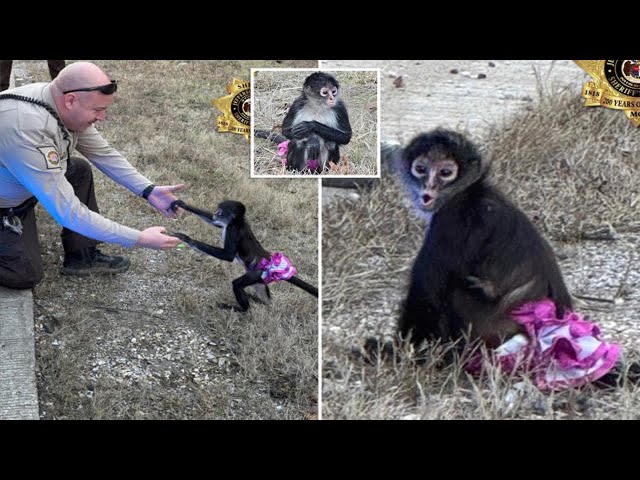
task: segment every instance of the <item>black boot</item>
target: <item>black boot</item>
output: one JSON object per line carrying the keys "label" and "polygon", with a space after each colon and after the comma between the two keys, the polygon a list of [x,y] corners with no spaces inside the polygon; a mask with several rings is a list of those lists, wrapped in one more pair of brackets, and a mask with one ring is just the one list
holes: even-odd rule
{"label": "black boot", "polygon": [[128,258],[120,256],[112,256],[104,254],[94,247],[89,247],[74,252],[66,253],[61,271],[65,275],[86,276],[93,274],[112,274],[124,272],[129,268],[130,262]]}

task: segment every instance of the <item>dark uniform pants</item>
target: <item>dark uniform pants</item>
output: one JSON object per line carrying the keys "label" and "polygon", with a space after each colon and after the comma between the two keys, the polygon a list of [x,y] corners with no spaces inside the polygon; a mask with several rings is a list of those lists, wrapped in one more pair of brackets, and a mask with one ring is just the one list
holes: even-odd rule
{"label": "dark uniform pants", "polygon": [[[43,279],[43,269],[34,208],[19,215],[23,228],[22,235],[18,235],[9,229],[0,228],[0,285],[11,288],[22,289],[30,289]],[[91,167],[88,161],[74,156],[68,166],[65,176],[74,189],[75,194],[83,204],[93,211],[98,212]],[[61,236],[65,254],[97,245],[98,241],[83,236],[63,227]]]}
{"label": "dark uniform pants", "polygon": [[[10,76],[12,68],[12,60],[0,60],[0,91],[3,91],[9,88],[10,80]],[[55,79],[58,74],[65,66],[65,60],[47,60],[50,76],[52,80]]]}

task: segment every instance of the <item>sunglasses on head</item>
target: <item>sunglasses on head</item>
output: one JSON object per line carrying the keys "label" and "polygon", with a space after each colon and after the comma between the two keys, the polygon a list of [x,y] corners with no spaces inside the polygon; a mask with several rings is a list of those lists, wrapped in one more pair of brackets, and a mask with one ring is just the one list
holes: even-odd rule
{"label": "sunglasses on head", "polygon": [[65,94],[74,92],[85,91],[99,91],[106,95],[111,95],[117,91],[117,84],[116,80],[112,80],[109,84],[93,87],[80,88],[68,90],[61,93]]}

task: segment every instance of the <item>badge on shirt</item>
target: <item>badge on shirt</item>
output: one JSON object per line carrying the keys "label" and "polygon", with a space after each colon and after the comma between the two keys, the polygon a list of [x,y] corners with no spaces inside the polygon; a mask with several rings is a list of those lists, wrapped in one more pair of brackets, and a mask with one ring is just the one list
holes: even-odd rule
{"label": "badge on shirt", "polygon": [[61,158],[55,147],[51,147],[47,146],[48,147],[37,147],[38,149],[43,155],[45,159],[45,164],[47,169],[61,169],[60,162]]}

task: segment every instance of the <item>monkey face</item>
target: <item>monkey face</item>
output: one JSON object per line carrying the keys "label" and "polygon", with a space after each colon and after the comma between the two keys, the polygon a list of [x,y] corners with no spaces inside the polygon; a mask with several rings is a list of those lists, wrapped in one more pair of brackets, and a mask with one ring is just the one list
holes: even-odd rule
{"label": "monkey face", "polygon": [[326,83],[319,91],[321,97],[325,98],[325,102],[328,107],[332,108],[336,105],[337,101],[338,93],[338,87],[330,83]]}
{"label": "monkey face", "polygon": [[305,93],[309,99],[324,103],[327,107],[332,108],[337,105],[340,88],[338,81],[331,75],[323,72],[315,72],[306,78],[303,87]]}
{"label": "monkey face", "polygon": [[231,214],[229,214],[222,209],[218,209],[214,214],[214,217],[212,223],[215,226],[221,228],[225,228],[231,221],[233,219]]}
{"label": "monkey face", "polygon": [[430,132],[421,134],[415,137],[406,148],[396,150],[392,155],[391,161],[398,173],[409,195],[417,214],[430,221],[431,216],[457,194],[482,178],[487,172],[488,164],[483,163],[480,156],[472,143],[459,133],[442,129],[437,129]]}
{"label": "monkey face", "polygon": [[444,203],[444,197],[442,193],[448,185],[455,181],[458,176],[459,166],[452,158],[445,156],[439,156],[421,155],[411,162],[410,172],[415,182],[415,193],[418,197],[416,201],[418,207],[428,212],[433,212]]}
{"label": "monkey face", "polygon": [[214,214],[212,224],[223,229],[236,219],[243,221],[246,208],[241,202],[229,200],[221,202],[218,206],[218,208]]}

